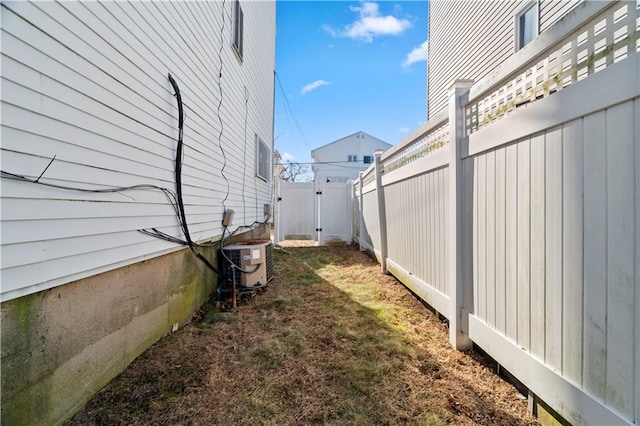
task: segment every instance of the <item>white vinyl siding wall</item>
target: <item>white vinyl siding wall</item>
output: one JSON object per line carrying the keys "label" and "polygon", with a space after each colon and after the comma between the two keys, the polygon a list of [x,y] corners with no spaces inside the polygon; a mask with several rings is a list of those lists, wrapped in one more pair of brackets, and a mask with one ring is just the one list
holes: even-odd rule
{"label": "white vinyl siding wall", "polygon": [[[254,177],[254,132],[271,145],[275,23],[275,5],[270,2],[244,2],[244,63],[238,63],[231,48],[231,2],[62,2],[2,2],[2,170],[36,179],[55,155],[56,159],[40,180],[47,183],[91,189],[148,184],[175,189],[174,164],[178,122],[176,101],[167,74],[171,73],[179,85],[185,109],[183,184],[185,207],[193,240],[215,237],[221,235],[221,220],[227,185],[221,174],[222,166],[230,189],[226,207],[236,210],[234,226],[264,219],[263,204],[270,202],[271,185]],[[155,228],[183,239],[172,208],[160,191],[140,190],[109,194],[88,194],[2,179],[2,301],[18,297],[176,250],[180,247],[136,232],[142,228]]]}
{"label": "white vinyl siding wall", "polygon": [[371,163],[364,163],[365,156],[369,156],[373,161],[373,152],[377,150],[388,150],[392,145],[363,132],[359,132],[320,147],[312,151],[312,157],[316,163],[313,164],[314,180],[319,182],[328,179],[332,182],[344,182],[358,179],[360,170],[366,170]]}
{"label": "white vinyl siding wall", "polygon": [[542,32],[546,30],[552,25],[564,16],[582,0],[556,0],[552,1],[541,1],[539,4],[539,23],[539,32]]}
{"label": "white vinyl siding wall", "polygon": [[[455,79],[466,79],[477,81],[488,74],[512,55],[516,50],[515,17],[531,0],[520,0],[500,2],[484,2],[476,1],[454,2],[446,0],[434,0],[430,2],[429,21],[428,92],[428,118],[432,118],[447,106],[447,90]],[[559,1],[555,0],[539,0],[539,32],[544,31],[577,4],[580,0]]]}

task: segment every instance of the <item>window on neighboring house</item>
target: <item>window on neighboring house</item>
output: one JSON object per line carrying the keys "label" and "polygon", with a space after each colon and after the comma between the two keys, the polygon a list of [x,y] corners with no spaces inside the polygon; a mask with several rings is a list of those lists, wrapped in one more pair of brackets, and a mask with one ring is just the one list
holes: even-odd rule
{"label": "window on neighboring house", "polygon": [[233,27],[232,25],[233,39],[232,44],[241,61],[243,56],[243,13],[242,9],[238,0],[233,3]]}
{"label": "window on neighboring house", "polygon": [[371,156],[364,156],[363,159],[364,164],[369,164],[373,163],[373,157]]}
{"label": "window on neighboring house", "polygon": [[527,5],[516,17],[517,49],[518,50],[522,48],[536,37],[538,32],[538,26],[537,7],[535,3]]}
{"label": "window on neighboring house", "polygon": [[271,161],[270,160],[271,156],[270,154],[270,150],[267,144],[256,134],[255,136],[256,142],[256,176],[266,181],[269,181],[271,173],[270,172]]}
{"label": "window on neighboring house", "polygon": [[357,162],[357,155],[348,155],[348,162]]}

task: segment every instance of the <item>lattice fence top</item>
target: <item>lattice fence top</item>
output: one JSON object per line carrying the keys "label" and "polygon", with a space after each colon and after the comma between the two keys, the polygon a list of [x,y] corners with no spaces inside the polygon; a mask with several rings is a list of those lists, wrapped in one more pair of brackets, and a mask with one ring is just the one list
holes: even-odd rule
{"label": "lattice fence top", "polygon": [[374,170],[370,170],[372,171],[364,176],[363,177],[363,187],[367,185],[375,180],[375,174]]}
{"label": "lattice fence top", "polygon": [[518,109],[551,95],[570,85],[604,69],[609,65],[622,61],[632,54],[640,51],[640,0],[615,3],[604,12],[558,43],[539,59],[532,61],[522,68],[504,83],[496,87],[486,95],[473,100],[465,107],[465,128],[468,135],[507,116]]}
{"label": "lattice fence top", "polygon": [[397,152],[393,154],[383,162],[383,172],[387,173],[404,166],[428,155],[434,151],[442,148],[449,143],[449,126],[447,120],[444,123],[432,129],[432,130],[418,138]]}

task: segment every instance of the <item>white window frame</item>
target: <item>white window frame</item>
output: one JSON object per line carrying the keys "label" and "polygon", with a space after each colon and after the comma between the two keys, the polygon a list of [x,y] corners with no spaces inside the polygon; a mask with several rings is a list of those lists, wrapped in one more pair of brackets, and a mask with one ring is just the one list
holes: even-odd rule
{"label": "white window frame", "polygon": [[355,155],[349,154],[348,156],[348,160],[346,161],[351,162],[355,162],[359,161],[357,159],[357,155]]}
{"label": "white window frame", "polygon": [[235,0],[233,4],[232,32],[232,46],[240,61],[242,63],[243,55],[243,46],[244,42],[243,38],[244,34],[244,14],[241,6],[239,0]]}
{"label": "white window frame", "polygon": [[256,177],[263,180],[267,182],[269,181],[272,174],[271,165],[271,149],[262,138],[255,134],[255,173]]}
{"label": "white window frame", "polygon": [[[515,51],[517,52],[536,38],[539,34],[539,6],[537,1],[530,1],[523,6],[515,15]],[[531,10],[535,11],[534,12],[535,19],[534,26],[534,35],[532,39],[529,43],[522,44],[521,35],[522,26],[521,21],[522,17]]]}

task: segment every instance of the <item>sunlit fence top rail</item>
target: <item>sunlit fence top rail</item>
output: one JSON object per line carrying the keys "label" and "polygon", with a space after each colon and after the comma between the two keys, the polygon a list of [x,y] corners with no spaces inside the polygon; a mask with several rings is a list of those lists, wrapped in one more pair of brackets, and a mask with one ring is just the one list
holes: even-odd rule
{"label": "sunlit fence top rail", "polygon": [[383,173],[388,173],[404,166],[428,155],[433,152],[446,146],[449,142],[449,134],[448,111],[446,110],[438,114],[410,135],[402,142],[384,153],[382,156],[383,168]]}
{"label": "sunlit fence top rail", "polygon": [[363,178],[363,187],[375,181],[375,170],[373,166],[370,166],[365,172]]}
{"label": "sunlit fence top rail", "polygon": [[[498,72],[478,82],[470,91],[469,103],[465,107],[465,126],[467,136],[505,117],[518,109],[551,95],[570,85],[625,59],[640,50],[640,0],[614,2],[595,17],[574,31],[562,36],[562,24],[559,31],[541,34],[540,41],[530,48],[540,49],[540,53],[506,76]],[[580,18],[570,14],[564,19],[571,20]]]}

